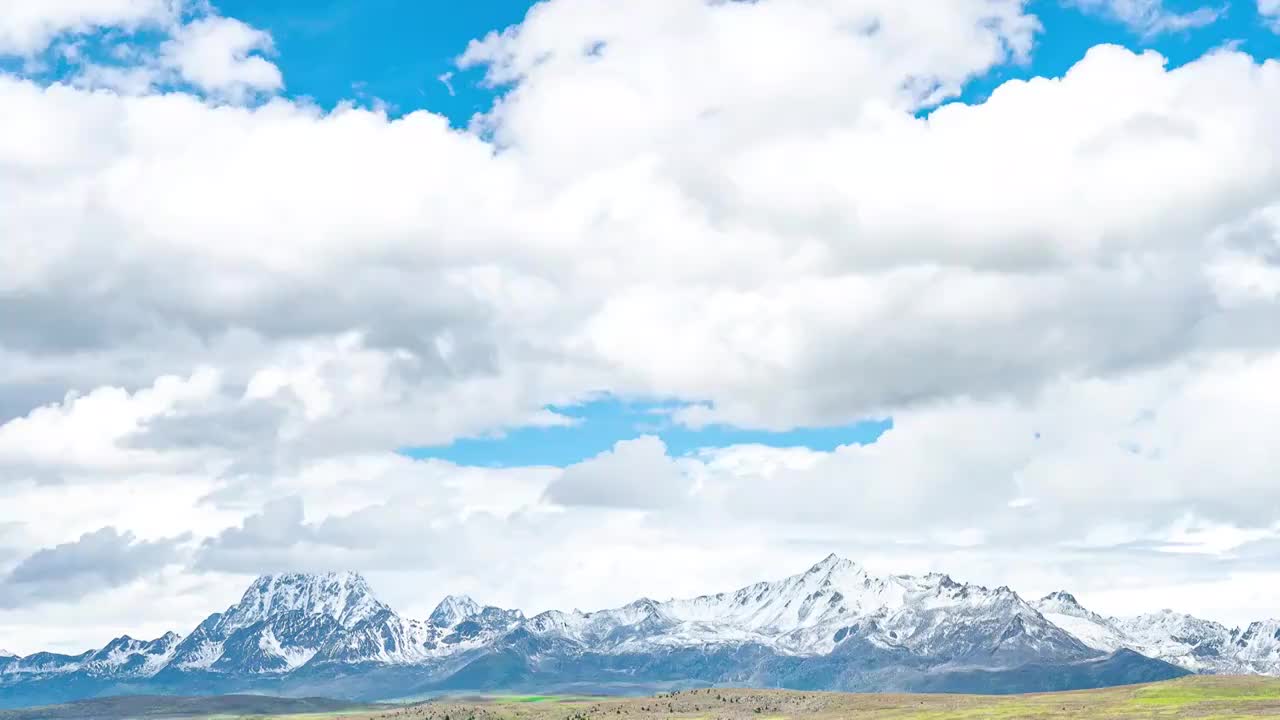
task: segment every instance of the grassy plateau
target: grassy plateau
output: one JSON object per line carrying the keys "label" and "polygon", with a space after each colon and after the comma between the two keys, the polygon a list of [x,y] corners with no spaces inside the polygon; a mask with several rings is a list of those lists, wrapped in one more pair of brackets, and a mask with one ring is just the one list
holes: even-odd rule
{"label": "grassy plateau", "polygon": [[1153,684],[1073,692],[1008,696],[855,694],[737,689],[709,689],[687,690],[646,698],[608,698],[532,696],[445,699],[378,712],[353,715],[362,720],[640,720],[651,718],[793,720],[879,719],[916,720],[968,719],[1177,720],[1193,718],[1208,720],[1280,717],[1280,679],[1249,677],[1216,677],[1200,676]]}
{"label": "grassy plateau", "polygon": [[[678,691],[645,698],[532,695],[506,695],[441,698],[421,703],[366,710],[292,714],[223,714],[198,716],[208,720],[252,719],[257,720],[642,720],[653,718],[683,718],[689,720],[823,720],[852,719],[919,720],[967,719],[1178,720],[1186,719],[1217,720],[1280,717],[1280,678],[1199,676],[1160,683],[1071,692],[1008,696],[859,694],[715,688]],[[0,711],[0,718],[74,717],[70,715],[9,715]],[[103,716],[102,720],[125,720],[128,715]],[[133,717],[159,718],[167,716],[162,712]],[[175,713],[166,717],[193,718],[197,716]]]}

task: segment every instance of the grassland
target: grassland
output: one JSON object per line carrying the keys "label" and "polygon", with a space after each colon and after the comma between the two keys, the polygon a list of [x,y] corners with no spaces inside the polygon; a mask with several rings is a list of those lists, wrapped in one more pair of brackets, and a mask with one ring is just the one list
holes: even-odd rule
{"label": "grassland", "polygon": [[320,698],[285,698],[251,695],[223,695],[192,697],[166,696],[118,696],[81,701],[67,704],[11,710],[0,710],[0,720],[237,720],[248,717],[287,718],[291,720],[329,720],[374,715],[373,706]]}
{"label": "grassland", "polygon": [[551,696],[496,697],[488,699],[443,700],[357,716],[362,720],[642,720],[653,718],[682,718],[686,720],[863,720],[1069,720],[1231,720],[1249,718],[1280,718],[1280,680],[1263,678],[1191,677],[1164,683],[1087,691],[1015,696],[907,695],[850,694],[726,689],[690,690],[646,698],[562,698]]}
{"label": "grassland", "polygon": [[[203,720],[645,720],[674,717],[684,720],[1210,720],[1242,720],[1248,718],[1280,718],[1280,679],[1249,677],[1191,677],[1167,682],[1088,691],[1012,696],[856,694],[728,689],[688,690],[645,698],[616,698],[540,695],[507,695],[463,697],[364,711],[326,711],[292,714],[223,712],[202,715]],[[162,718],[196,718],[194,714],[166,713],[153,705],[146,714],[94,715],[105,720],[120,720],[131,717]],[[0,712],[0,720],[89,717],[85,715],[19,714],[25,711]]]}

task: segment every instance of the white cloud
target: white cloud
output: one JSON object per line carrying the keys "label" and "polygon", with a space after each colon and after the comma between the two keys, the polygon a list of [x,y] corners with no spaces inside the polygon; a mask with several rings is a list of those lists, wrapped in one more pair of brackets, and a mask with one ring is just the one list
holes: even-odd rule
{"label": "white cloud", "polygon": [[1276,32],[1280,32],[1280,0],[1257,0],[1257,8],[1259,13],[1265,21],[1269,22],[1271,26]]}
{"label": "white cloud", "polygon": [[168,376],[157,379],[152,387],[132,393],[118,387],[100,387],[85,395],[70,394],[61,404],[38,407],[25,416],[13,419],[0,426],[0,462],[11,470],[3,480],[23,480],[22,469],[28,469],[38,478],[48,473],[77,472],[92,475],[104,472],[132,473],[165,466],[176,458],[129,447],[126,441],[150,420],[210,400],[218,388],[219,379],[216,371],[204,367],[186,378]]}
{"label": "white cloud", "polygon": [[[147,76],[121,94],[0,75],[0,237],[0,501],[24,521],[0,527],[0,570],[109,525],[145,544],[193,532],[199,569],[164,570],[151,585],[178,623],[194,620],[258,569],[352,566],[382,575],[388,598],[410,611],[430,609],[421,587],[464,591],[530,609],[715,590],[803,566],[833,550],[860,556],[882,571],[945,570],[965,578],[1047,592],[1059,584],[1089,592],[1093,569],[1135,565],[1134,583],[1242,588],[1268,550],[1256,546],[1247,562],[1205,540],[1206,558],[1157,548],[1206,533],[1274,534],[1272,378],[1280,376],[1280,232],[1280,65],[1223,50],[1170,70],[1159,55],[1099,46],[1061,78],[1005,83],[985,102],[915,115],[977,74],[1030,53],[1037,24],[1017,1],[949,0],[924,16],[893,0],[727,3],[654,0],[604,12],[587,0],[551,0],[516,30],[482,39],[462,56],[511,90],[466,133],[427,111],[396,118],[349,106],[331,111],[277,97],[244,108],[217,103],[281,87],[262,55],[269,38],[228,18],[175,30],[165,57],[200,94],[161,93]],[[672,458],[657,438],[636,438],[573,468],[472,468],[400,458],[392,449],[567,420],[544,409],[607,392],[688,402],[675,420],[782,429],[892,416],[896,426],[876,445],[823,452],[742,446]],[[7,637],[24,648],[134,630],[137,583],[99,592],[104,604],[80,620],[54,605],[0,611]]]}
{"label": "white cloud", "polygon": [[163,27],[175,21],[182,6],[180,0],[0,0],[0,54],[31,55],[46,49],[54,38],[63,34],[83,34],[106,28],[136,29],[142,27]]}
{"label": "white cloud", "polygon": [[[7,82],[10,103],[33,121],[12,136],[9,158],[26,172],[8,195],[10,255],[3,283],[22,291],[28,317],[68,318],[68,298],[92,309],[88,318],[57,323],[61,333],[90,327],[72,339],[15,327],[13,351],[38,350],[24,338],[127,350],[131,343],[194,334],[205,344],[233,329],[250,328],[267,340],[361,331],[374,352],[411,353],[414,373],[487,398],[457,407],[513,411],[517,422],[545,404],[600,388],[707,399],[725,419],[756,426],[841,421],[891,406],[956,393],[986,394],[1033,388],[1048,376],[1116,372],[1201,346],[1212,328],[1215,344],[1253,343],[1265,329],[1223,313],[1203,266],[1222,257],[1211,231],[1262,204],[1278,183],[1264,149],[1274,143],[1276,69],[1228,52],[1167,72],[1158,57],[1103,47],[1061,80],[1011,84],[980,107],[951,106],[922,121],[900,112],[821,134],[752,135],[695,168],[678,164],[686,148],[671,148],[670,156],[554,183],[532,181],[530,149],[501,153],[420,113],[394,122],[358,109],[327,115],[279,101],[255,111],[212,112],[183,96],[114,98]],[[1148,187],[1141,203],[1128,202],[1125,187]],[[87,235],[100,239],[91,250],[77,245]],[[946,371],[924,373],[912,358]]]}
{"label": "white cloud", "polygon": [[735,469],[704,489],[709,498],[756,517],[840,526],[847,523],[891,537],[909,526],[952,531],[981,527],[988,541],[1003,545],[1037,541],[1066,542],[1108,526],[1124,534],[1123,542],[1153,541],[1187,518],[1196,523],[1229,524],[1268,530],[1280,520],[1269,510],[1280,498],[1269,477],[1278,458],[1262,438],[1279,418],[1269,399],[1280,376],[1280,353],[1261,356],[1220,356],[1112,381],[1092,380],[1052,385],[1030,402],[951,402],[894,415],[895,426],[873,445],[842,447],[831,453],[805,453],[769,470],[757,454],[779,452],[755,449],[749,463],[734,459],[740,448],[717,450],[708,466],[713,470],[725,463]]}
{"label": "white cloud", "polygon": [[239,101],[250,93],[278,91],[284,86],[280,69],[257,53],[273,51],[271,35],[234,19],[221,17],[205,17],[182,26],[160,48],[161,64],[175,70],[183,80],[206,92]]}
{"label": "white cloud", "polygon": [[1224,4],[1219,6],[1206,5],[1187,12],[1175,12],[1165,7],[1164,0],[1067,0],[1067,2],[1086,11],[1103,13],[1128,26],[1135,31],[1150,36],[1199,28],[1215,23],[1226,13],[1228,6]]}
{"label": "white cloud", "polygon": [[579,0],[564,0],[536,5],[520,26],[472,43],[460,61],[464,67],[483,65],[494,83],[516,83],[511,93],[482,121],[500,144],[518,147],[542,175],[585,177],[606,169],[605,177],[632,170],[630,163],[652,159],[672,164],[672,170],[688,173],[725,151],[739,152],[770,136],[813,135],[854,122],[871,107],[915,107],[955,94],[963,80],[1030,52],[1038,21],[1024,12],[1022,0],[953,0],[937,3],[922,14],[895,0],[839,0],[832,2],[707,3],[676,1],[637,3],[620,8]]}
{"label": "white cloud", "polygon": [[74,601],[100,590],[122,586],[176,563],[179,559],[177,545],[187,538],[176,538],[153,542],[140,542],[129,532],[122,533],[110,526],[82,535],[77,541],[39,550],[17,564],[0,582],[0,608],[19,607],[39,601]]}
{"label": "white cloud", "polygon": [[546,499],[559,505],[572,506],[648,509],[660,508],[679,503],[687,497],[692,487],[690,479],[673,460],[667,457],[665,444],[656,436],[642,436],[633,440],[620,441],[612,449],[580,463],[568,466],[560,476],[547,486]]}
{"label": "white cloud", "polygon": [[[27,57],[27,65],[38,69],[46,62],[36,57],[53,45],[55,53],[74,70],[68,77],[73,84],[87,88],[105,88],[128,94],[143,94],[159,87],[189,87],[214,100],[240,103],[277,92],[285,86],[280,69],[265,57],[275,52],[270,34],[234,19],[208,13],[209,5],[188,0],[48,0],[44,2],[0,0],[0,53]],[[85,37],[96,33],[119,33],[105,38],[109,48],[103,58],[84,51]],[[139,40],[132,34],[144,29],[158,31],[162,38],[156,48],[150,39]]]}

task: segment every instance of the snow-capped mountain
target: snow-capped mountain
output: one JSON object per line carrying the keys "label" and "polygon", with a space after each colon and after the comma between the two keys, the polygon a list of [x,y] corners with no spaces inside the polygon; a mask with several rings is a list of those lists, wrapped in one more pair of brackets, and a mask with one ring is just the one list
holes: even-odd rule
{"label": "snow-capped mountain", "polygon": [[1280,675],[1280,620],[1272,620],[1253,622],[1235,638],[1235,657],[1242,667],[1253,673],[1273,675]]}
{"label": "snow-capped mountain", "polygon": [[1081,606],[1074,596],[1064,591],[1059,591],[1046,596],[1036,603],[1037,610],[1049,621],[1076,637],[1088,646],[1108,653],[1128,646],[1128,638],[1111,621]]}
{"label": "snow-capped mountain", "polygon": [[97,651],[89,655],[81,665],[82,670],[94,676],[149,677],[157,673],[169,663],[181,639],[176,633],[170,632],[159,638],[149,641],[141,641],[125,636],[118,638]]}
{"label": "snow-capped mountain", "polygon": [[305,665],[336,632],[358,624],[389,609],[376,600],[362,576],[350,572],[318,575],[292,574],[261,576],[247,589],[240,601],[222,613],[211,615],[177,646],[171,665],[178,670],[209,670],[219,672],[264,673],[286,672]]}
{"label": "snow-capped mountain", "polygon": [[481,606],[467,597],[450,596],[439,605],[426,621],[407,619],[385,609],[332,636],[311,661],[315,664],[407,664],[428,662],[459,654],[486,645],[525,619],[519,611]]}
{"label": "snow-capped mountain", "polygon": [[840,644],[856,638],[884,649],[900,649],[922,656],[961,662],[980,655],[986,663],[1005,658],[1011,663],[1032,658],[1083,659],[1098,654],[1051,623],[1009,589],[961,584],[944,575],[875,577],[851,561],[832,555],[800,574],[775,582],[758,583],[733,592],[662,602],[643,599],[617,609],[588,613],[545,613],[530,620],[529,628],[532,633],[557,636],[598,652],[618,653],[704,645],[757,644],[794,657],[830,654]]}
{"label": "snow-capped mountain", "polygon": [[318,575],[296,574],[270,575],[259,577],[248,589],[239,602],[224,614],[224,621],[229,627],[242,628],[289,613],[295,612],[309,616],[327,616],[343,627],[350,627],[386,609],[385,605],[376,599],[366,580],[353,571]]}
{"label": "snow-capped mountain", "polygon": [[519,612],[483,607],[468,598],[451,596],[445,599],[426,622],[402,617],[376,599],[364,578],[354,572],[315,575],[290,574],[260,577],[252,584],[238,603],[222,613],[210,616],[179,645],[169,667],[181,671],[205,671],[224,674],[275,674],[291,672],[304,666],[414,664],[448,656],[483,645],[524,618]]}
{"label": "snow-capped mountain", "polygon": [[171,632],[152,641],[143,641],[124,636],[115,639],[100,649],[73,656],[53,653],[40,653],[20,658],[16,657],[0,658],[0,687],[7,680],[32,680],[78,673],[91,678],[145,678],[153,676],[169,663],[181,637]]}
{"label": "snow-capped mountain", "polygon": [[471,598],[464,595],[449,595],[441,601],[429,617],[430,622],[441,627],[453,627],[463,621],[480,614],[482,607]]}
{"label": "snow-capped mountain", "polygon": [[3,648],[0,648],[0,658],[13,658],[18,656],[17,654],[7,650]]}
{"label": "snow-capped mountain", "polygon": [[38,681],[47,678],[69,675],[80,671],[83,663],[94,651],[89,651],[75,656],[56,653],[42,652],[19,658],[0,659],[0,687],[17,682]]}
{"label": "snow-capped mountain", "polygon": [[1228,631],[1215,624],[1160,615],[1122,620],[1092,614],[1063,592],[1030,604],[1008,587],[991,588],[959,582],[944,574],[880,576],[834,554],[796,575],[723,593],[663,601],[644,598],[620,607],[587,613],[552,611],[527,618],[519,611],[485,606],[463,595],[448,595],[425,620],[405,618],[377,599],[366,580],[356,573],[266,575],[255,580],[236,604],[205,619],[185,637],[170,633],[149,642],[122,636],[102,648],[73,656],[41,652],[24,658],[0,657],[0,706],[114,693],[257,692],[323,694],[354,699],[372,699],[454,689],[545,689],[574,686],[649,688],[725,683],[817,689],[1023,691],[1085,687],[1168,678],[1186,673],[1163,660],[1196,670],[1270,672],[1280,669],[1280,626],[1260,622],[1244,631]]}
{"label": "snow-capped mountain", "polygon": [[1243,670],[1235,666],[1235,651],[1234,644],[1238,631],[1227,628],[1219,623],[1168,610],[1133,617],[1112,619],[1112,623],[1126,639],[1125,646],[1147,655],[1163,659],[1196,672],[1225,673],[1237,673]]}
{"label": "snow-capped mountain", "polygon": [[[458,644],[447,642],[454,625],[405,619],[376,599],[363,576],[348,572],[319,575],[290,574],[259,577],[249,588],[239,602],[226,611],[209,617],[178,646],[171,665],[175,670],[233,673],[275,674],[289,672],[309,664],[403,664],[425,660],[452,652]],[[484,611],[478,605],[463,611],[458,621],[468,618],[467,612],[479,615]]]}
{"label": "snow-capped mountain", "polygon": [[1280,621],[1255,622],[1245,629],[1230,629],[1219,623],[1168,610],[1131,617],[1105,617],[1084,608],[1069,593],[1057,592],[1043,598],[1036,604],[1037,609],[1050,621],[1074,635],[1087,645],[1098,650],[1108,652],[1123,648],[1171,663],[1197,673],[1280,675]]}

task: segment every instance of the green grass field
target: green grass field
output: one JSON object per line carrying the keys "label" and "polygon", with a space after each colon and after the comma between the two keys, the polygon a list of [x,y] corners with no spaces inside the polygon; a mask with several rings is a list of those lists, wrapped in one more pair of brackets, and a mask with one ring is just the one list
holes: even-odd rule
{"label": "green grass field", "polygon": [[[318,712],[314,705],[300,714],[263,714],[225,709],[218,713],[174,712],[176,705],[153,697],[143,702],[120,701],[93,705],[103,720],[125,720],[129,718],[203,720],[642,720],[677,718],[684,720],[1194,720],[1243,720],[1249,718],[1280,718],[1280,679],[1251,677],[1204,677],[1187,677],[1169,682],[1085,691],[1014,696],[864,694],[736,689],[703,689],[674,692],[651,697],[589,697],[573,695],[495,695],[437,699],[427,702],[353,711]],[[46,720],[50,718],[84,718],[84,706],[61,706],[58,710],[0,711],[0,720]],[[229,699],[206,699],[228,705]],[[255,701],[241,698],[238,703]]]}
{"label": "green grass field", "polygon": [[287,717],[291,720],[326,720],[375,715],[388,706],[356,703],[318,698],[286,698],[250,695],[228,695],[191,697],[169,696],[126,696],[100,698],[66,704],[10,710],[0,710],[0,720],[239,720],[243,718],[264,718]]}
{"label": "green grass field", "polygon": [[651,718],[681,718],[685,720],[860,720],[1070,720],[1233,720],[1249,718],[1280,718],[1280,680],[1254,677],[1191,677],[1164,683],[1086,691],[1013,696],[855,694],[724,689],[690,690],[646,698],[602,698],[532,695],[437,701],[359,717],[380,720],[647,720]]}

